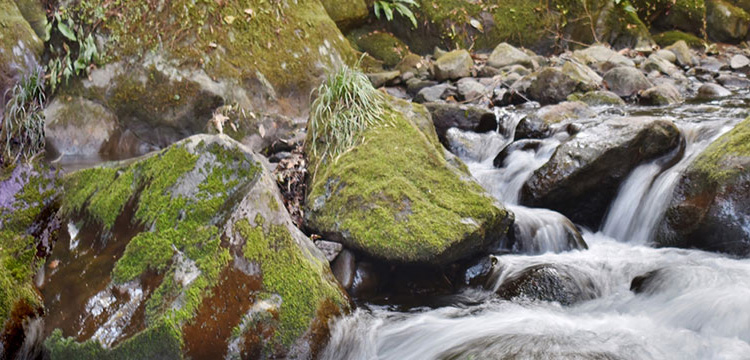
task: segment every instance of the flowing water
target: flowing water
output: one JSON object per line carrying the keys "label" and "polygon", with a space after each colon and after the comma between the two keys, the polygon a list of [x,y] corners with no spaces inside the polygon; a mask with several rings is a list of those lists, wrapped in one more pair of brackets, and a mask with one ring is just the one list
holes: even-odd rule
{"label": "flowing water", "polygon": [[[565,251],[567,219],[551,210],[526,208],[518,205],[519,191],[532,172],[545,163],[568,134],[560,133],[529,150],[520,147],[506,156],[501,169],[492,165],[495,155],[512,142],[513,133],[462,134],[453,128],[450,136],[470,141],[474,146],[455,152],[462,157],[479,183],[511,209],[517,216],[517,229],[536,230],[522,235],[530,251],[520,254],[496,256],[492,275],[485,289],[468,289],[447,299],[449,306],[398,311],[393,307],[365,305],[333,325],[331,342],[322,356],[326,359],[750,359],[750,261],[694,250],[649,247],[649,241],[671,198],[672,191],[684,170],[707,145],[746,116],[748,105],[745,100],[730,99],[707,104],[693,104],[653,109],[630,107],[625,110],[627,114],[657,116],[675,121],[685,137],[684,146],[677,152],[637,167],[622,184],[600,231],[582,231],[589,249]],[[527,268],[549,264],[576,274],[571,281],[595,288],[597,297],[567,306],[552,302],[521,299],[505,300],[494,294],[504,283]],[[514,128],[522,114],[498,112],[506,128]],[[605,108],[598,117],[610,116]],[[647,273],[639,282],[632,280]]]}

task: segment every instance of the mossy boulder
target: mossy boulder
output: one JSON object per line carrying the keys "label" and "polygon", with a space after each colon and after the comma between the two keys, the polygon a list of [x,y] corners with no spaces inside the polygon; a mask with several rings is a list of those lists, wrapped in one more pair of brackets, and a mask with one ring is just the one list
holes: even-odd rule
{"label": "mossy boulder", "polygon": [[362,24],[367,18],[369,14],[368,4],[363,0],[321,0],[322,3],[331,19],[335,22],[340,29],[346,30]]}
{"label": "mossy boulder", "polygon": [[6,358],[14,358],[25,338],[24,323],[30,318],[39,316],[43,313],[42,300],[32,283],[35,275],[44,262],[43,257],[50,245],[51,236],[55,229],[52,219],[57,207],[55,200],[58,193],[59,179],[50,169],[38,164],[20,164],[9,168],[0,169],[0,289],[0,352]]}
{"label": "mossy boulder", "polygon": [[374,58],[383,62],[384,66],[393,67],[400,63],[403,58],[411,54],[408,46],[392,34],[386,31],[361,29],[353,32],[347,36],[354,39],[354,42],[361,51],[365,52]]}
{"label": "mossy boulder", "polygon": [[3,116],[9,90],[27,72],[35,71],[43,51],[43,43],[24,18],[13,0],[0,0],[0,122]]}
{"label": "mossy boulder", "polygon": [[675,30],[671,31],[666,31],[652,36],[654,40],[660,47],[665,48],[674,44],[682,40],[688,47],[698,49],[704,49],[707,44],[706,41],[694,35],[687,33]]}
{"label": "mossy boulder", "polygon": [[45,37],[45,28],[47,24],[47,16],[43,1],[37,0],[15,0],[18,9],[34,31],[38,37],[43,38]]}
{"label": "mossy boulder", "polygon": [[335,281],[324,256],[293,224],[281,200],[274,178],[264,167],[261,157],[225,135],[198,135],[183,140],[160,152],[138,159],[75,172],[66,176],[61,211],[68,230],[61,233],[47,263],[50,270],[40,288],[45,300],[45,347],[52,359],[119,359],[236,357],[251,358],[288,357],[312,358],[326,338],[328,319],[349,309],[347,296]]}
{"label": "mossy boulder", "polygon": [[704,0],[632,0],[631,2],[636,9],[639,17],[651,28],[666,30],[671,30],[675,29],[683,31],[691,32],[697,35],[702,35],[705,30],[703,25],[706,13],[706,5]]}
{"label": "mossy boulder", "polygon": [[750,168],[750,119],[745,119],[706,148],[690,166],[682,176],[675,189],[672,200],[657,230],[655,241],[657,245],[690,248],[697,248],[711,251],[722,252],[744,257],[750,256]]}
{"label": "mossy boulder", "polygon": [[[99,103],[115,114],[122,129],[131,131],[148,143],[162,147],[190,135],[203,132],[214,111],[221,106],[231,105],[243,110],[245,114],[261,114],[276,113],[292,118],[305,119],[309,109],[309,94],[324,78],[325,70],[356,61],[356,53],[327,14],[319,0],[290,1],[234,0],[214,2],[184,0],[172,1],[156,7],[146,0],[133,1],[115,11],[100,11],[109,5],[105,0],[72,1],[65,10],[99,39],[100,64],[87,79],[78,79],[62,86],[59,96],[77,96]],[[252,121],[246,124],[236,118],[229,118],[232,123],[245,126],[244,133],[261,134],[260,125]]]}
{"label": "mossy boulder", "polygon": [[365,141],[339,156],[336,160],[312,159],[310,166],[312,176],[307,199],[306,225],[326,238],[342,242],[346,246],[378,259],[393,263],[447,264],[479,253],[505,236],[514,217],[493,199],[470,177],[460,160],[454,159],[462,171],[446,161],[445,151],[438,141],[429,113],[423,106],[396,100],[390,100],[385,113],[385,124],[367,129],[361,135]]}
{"label": "mossy boulder", "polygon": [[742,9],[733,5],[731,2],[722,0],[706,0],[706,24],[707,34],[710,39],[719,42],[739,42],[745,39],[748,33],[748,28],[750,28],[750,15]]}
{"label": "mossy boulder", "polygon": [[523,186],[521,196],[521,203],[528,206],[548,208],[564,214],[577,224],[598,228],[600,222],[623,180],[640,163],[662,156],[677,148],[681,140],[681,132],[672,122],[648,117],[610,119],[583,130],[557,148],[549,161],[533,173]]}

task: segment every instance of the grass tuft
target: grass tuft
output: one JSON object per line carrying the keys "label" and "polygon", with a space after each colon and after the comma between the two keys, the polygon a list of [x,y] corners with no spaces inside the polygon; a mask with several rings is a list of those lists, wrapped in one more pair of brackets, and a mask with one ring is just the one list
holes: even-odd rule
{"label": "grass tuft", "polygon": [[339,156],[360,143],[362,133],[367,129],[374,126],[383,124],[385,116],[385,96],[373,87],[366,75],[347,66],[343,67],[333,74],[314,92],[317,96],[312,105],[309,127],[312,141],[310,143],[312,155],[319,159],[329,158],[334,160]]}
{"label": "grass tuft", "polygon": [[0,164],[10,165],[22,158],[29,160],[44,149],[45,143],[45,135],[44,126],[45,120],[43,109],[46,98],[44,93],[45,83],[44,68],[38,67],[22,77],[20,81],[10,88],[6,94],[9,99],[5,107],[0,130],[0,140],[4,146],[0,160]]}

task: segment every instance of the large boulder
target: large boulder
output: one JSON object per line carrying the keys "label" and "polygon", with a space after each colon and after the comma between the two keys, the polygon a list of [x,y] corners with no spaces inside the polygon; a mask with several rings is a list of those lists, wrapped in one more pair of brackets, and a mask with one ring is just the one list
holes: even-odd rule
{"label": "large boulder", "polygon": [[43,43],[24,18],[13,0],[0,0],[0,123],[2,119],[10,88],[20,80],[22,76],[28,75],[38,67],[41,55],[44,49]]}
{"label": "large boulder", "polygon": [[728,1],[722,0],[706,0],[706,31],[708,35],[712,40],[720,42],[738,42],[744,40],[750,27],[750,15],[741,8],[737,7]]}
{"label": "large boulder", "polygon": [[57,97],[44,110],[45,116],[49,121],[45,122],[45,134],[48,139],[47,148],[52,154],[64,156],[89,156],[100,153],[104,145],[112,138],[117,127],[117,117],[103,106],[92,101],[77,97],[73,98]]}
{"label": "large boulder", "polygon": [[512,215],[493,200],[469,175],[463,164],[458,159],[453,159],[455,166],[447,161],[445,151],[438,141],[429,112],[423,106],[395,100],[386,100],[383,116],[385,123],[368,127],[358,136],[366,140],[333,158],[319,156],[324,148],[331,145],[323,142],[310,143],[308,151],[312,176],[307,197],[306,224],[312,231],[372,257],[392,263],[446,264],[475,255],[505,236],[513,219]]}
{"label": "large boulder", "polygon": [[557,211],[567,216],[576,223],[596,229],[623,180],[640,163],[666,154],[678,147],[681,137],[679,129],[670,121],[644,117],[625,118],[609,119],[582,131],[560,146],[545,165],[535,171],[523,187],[521,197],[521,204],[537,207],[543,207]]}
{"label": "large boulder", "polygon": [[[231,106],[238,111],[222,114],[228,117],[225,129],[236,127],[243,143],[253,135],[268,135],[257,120],[267,114],[279,114],[292,119],[305,119],[309,110],[310,93],[325,77],[326,70],[356,61],[356,52],[341,33],[318,0],[244,1],[200,2],[173,1],[153,8],[147,0],[137,0],[117,10],[101,13],[101,9],[109,6],[107,0],[72,1],[67,8],[78,19],[97,19],[95,31],[101,63],[86,77],[73,79],[59,88],[58,97],[78,97],[98,103],[116,116],[120,132],[130,132],[149,145],[163,147],[193,134],[205,132],[206,125],[221,108]],[[82,123],[95,114],[84,113]]]}
{"label": "large boulder", "polygon": [[[20,355],[21,347],[27,339],[29,319],[41,316],[44,311],[41,298],[34,286],[34,276],[44,264],[44,258],[51,244],[52,236],[59,224],[54,218],[57,207],[56,198],[60,183],[54,172],[40,165],[19,164],[9,168],[0,168],[0,289],[0,357],[9,359],[35,357],[35,354]],[[28,344],[35,340],[33,334],[29,334]]]}
{"label": "large boulder", "polygon": [[49,269],[40,286],[46,307],[45,334],[51,334],[44,343],[51,359],[94,358],[274,358],[278,357],[313,358],[326,338],[328,319],[350,309],[347,296],[336,282],[325,257],[305,235],[295,227],[283,204],[273,176],[264,167],[262,158],[227,136],[198,135],[186,139],[162,151],[136,160],[79,171],[66,176],[61,212],[69,231],[62,231],[46,264]]}
{"label": "large boulder", "polygon": [[622,97],[629,97],[635,95],[639,92],[647,89],[653,86],[641,71],[635,68],[621,66],[613,69],[604,74],[604,81],[609,90]]}
{"label": "large boulder", "polygon": [[657,245],[704,249],[710,251],[724,252],[744,257],[750,256],[750,158],[750,119],[746,119],[729,132],[720,137],[704,150],[682,176],[674,192],[673,198],[658,229],[655,240]]}

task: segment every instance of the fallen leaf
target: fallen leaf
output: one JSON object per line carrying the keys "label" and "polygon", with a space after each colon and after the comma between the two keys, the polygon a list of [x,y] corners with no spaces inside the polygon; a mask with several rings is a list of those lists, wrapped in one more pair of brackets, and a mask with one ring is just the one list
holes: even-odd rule
{"label": "fallen leaf", "polygon": [[484,33],[483,25],[479,21],[475,19],[471,19],[470,21],[470,25],[479,31],[483,33]]}
{"label": "fallen leaf", "polygon": [[228,24],[230,25],[235,21],[235,17],[231,15],[228,15],[224,17],[224,21]]}

